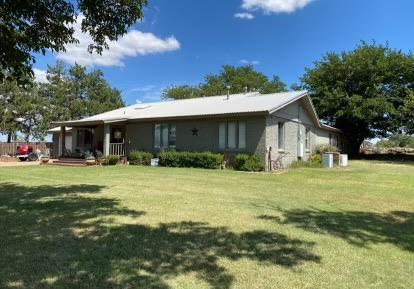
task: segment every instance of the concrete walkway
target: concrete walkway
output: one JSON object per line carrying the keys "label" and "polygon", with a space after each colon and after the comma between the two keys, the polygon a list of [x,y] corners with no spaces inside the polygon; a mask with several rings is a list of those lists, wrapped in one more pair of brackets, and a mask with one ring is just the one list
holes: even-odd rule
{"label": "concrete walkway", "polygon": [[40,164],[39,161],[30,162],[28,161],[23,162],[19,161],[13,162],[6,162],[0,161],[0,167],[5,167],[22,166],[29,166],[38,165]]}

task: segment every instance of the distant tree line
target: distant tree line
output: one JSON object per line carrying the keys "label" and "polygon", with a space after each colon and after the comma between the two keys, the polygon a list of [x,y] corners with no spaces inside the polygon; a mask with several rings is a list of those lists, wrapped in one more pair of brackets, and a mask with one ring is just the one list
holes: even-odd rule
{"label": "distant tree line", "polygon": [[413,135],[401,134],[394,134],[389,137],[390,138],[380,140],[376,145],[377,147],[384,148],[413,148],[414,150],[414,137]]}
{"label": "distant tree line", "polygon": [[229,65],[224,65],[218,74],[210,74],[205,77],[204,81],[196,85],[185,85],[173,86],[166,88],[163,92],[163,98],[168,99],[182,99],[198,97],[224,95],[229,91],[232,94],[247,92],[257,91],[264,94],[288,91],[285,83],[281,81],[278,76],[274,76],[270,79],[262,73],[257,71],[251,66],[243,66],[237,67]]}

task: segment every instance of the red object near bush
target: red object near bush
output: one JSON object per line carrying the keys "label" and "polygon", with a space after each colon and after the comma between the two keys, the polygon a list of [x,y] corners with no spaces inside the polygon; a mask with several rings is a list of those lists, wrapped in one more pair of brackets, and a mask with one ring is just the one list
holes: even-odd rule
{"label": "red object near bush", "polygon": [[17,147],[18,153],[18,155],[27,155],[33,152],[33,146],[31,145],[20,145]]}

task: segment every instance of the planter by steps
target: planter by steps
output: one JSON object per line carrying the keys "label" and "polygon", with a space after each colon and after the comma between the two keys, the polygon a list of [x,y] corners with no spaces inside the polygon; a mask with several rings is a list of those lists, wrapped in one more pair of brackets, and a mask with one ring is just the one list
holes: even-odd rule
{"label": "planter by steps", "polygon": [[95,165],[96,165],[96,160],[94,159],[86,159],[86,165],[90,166]]}
{"label": "planter by steps", "polygon": [[41,162],[43,164],[48,164],[50,160],[50,158],[48,157],[42,157]]}

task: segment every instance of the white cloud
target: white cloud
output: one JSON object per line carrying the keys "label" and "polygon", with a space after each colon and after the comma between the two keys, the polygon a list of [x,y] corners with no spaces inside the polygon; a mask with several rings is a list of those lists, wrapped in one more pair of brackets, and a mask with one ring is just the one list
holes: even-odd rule
{"label": "white cloud", "polygon": [[155,85],[151,84],[149,85],[145,85],[136,87],[129,89],[126,93],[127,98],[130,99],[135,99],[136,104],[137,103],[141,103],[156,102],[161,100],[163,90],[164,90],[165,86],[161,85]]}
{"label": "white cloud", "polygon": [[157,88],[155,85],[144,85],[146,86],[141,86],[133,88],[129,90],[130,93],[135,92],[145,92],[152,91]]}
{"label": "white cloud", "polygon": [[303,8],[314,0],[242,0],[242,8],[250,11],[257,10],[262,10],[265,14],[278,13],[291,13],[299,9]]}
{"label": "white cloud", "polygon": [[237,13],[233,15],[235,16],[233,17],[242,19],[247,20],[251,20],[255,18],[253,14],[246,12],[242,12],[244,13]]}
{"label": "white cloud", "polygon": [[180,49],[180,42],[173,36],[163,39],[158,37],[151,33],[146,33],[136,30],[131,30],[116,41],[108,41],[109,49],[105,49],[101,55],[95,53],[91,54],[87,51],[88,45],[93,42],[90,35],[81,31],[81,21],[84,16],[78,16],[77,22],[73,26],[75,30],[74,37],[79,40],[79,44],[70,44],[66,46],[66,52],[61,52],[57,54],[57,58],[71,64],[76,63],[87,66],[99,65],[104,66],[124,66],[123,59],[127,57],[132,57],[166,52]]}
{"label": "white cloud", "polygon": [[240,63],[244,65],[259,65],[260,63],[261,62],[257,60],[253,60],[251,61],[244,59],[242,59],[238,61],[240,62]]}
{"label": "white cloud", "polygon": [[35,80],[36,81],[40,83],[47,83],[48,81],[46,77],[47,74],[46,71],[40,69],[34,68],[33,69]]}

